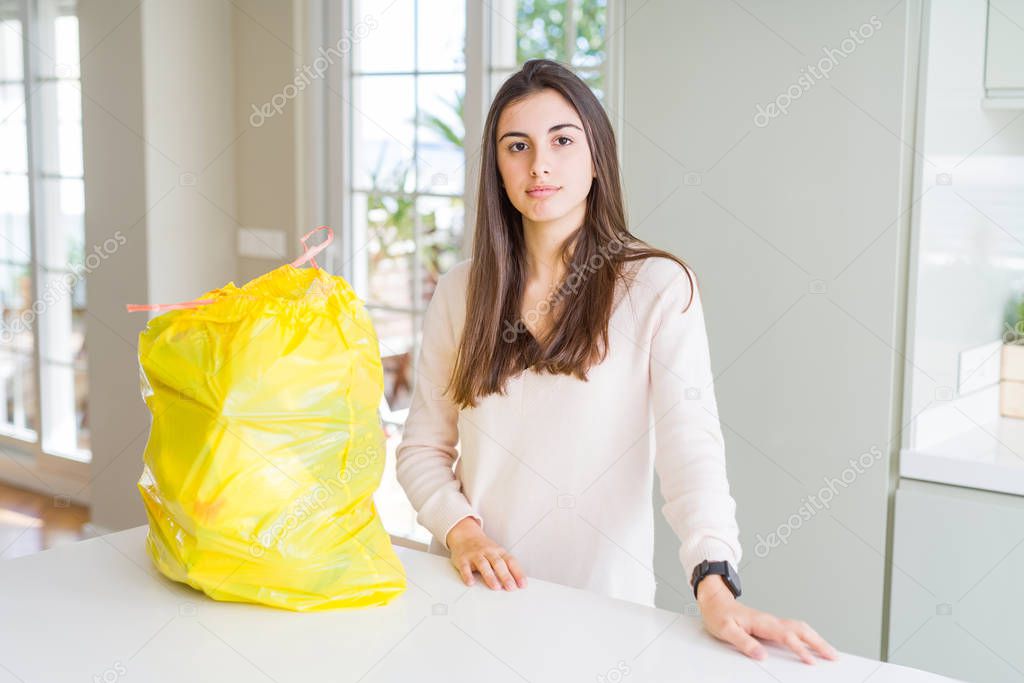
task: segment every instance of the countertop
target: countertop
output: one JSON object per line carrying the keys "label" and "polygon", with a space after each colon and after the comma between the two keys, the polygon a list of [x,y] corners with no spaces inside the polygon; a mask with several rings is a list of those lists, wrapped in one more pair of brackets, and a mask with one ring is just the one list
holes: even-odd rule
{"label": "countertop", "polygon": [[0,682],[125,681],[214,681],[221,683],[240,681],[457,681],[498,683],[504,681],[751,681],[780,682],[817,681],[869,683],[948,681],[953,679],[843,653],[835,663],[820,658],[814,666],[805,665],[786,649],[766,642],[768,657],[759,663],[704,632],[699,614],[680,614],[617,600],[536,579],[520,592],[491,591],[480,583],[465,587],[446,558],[407,548],[395,547],[410,579],[407,592],[384,607],[301,614],[257,605],[219,602],[157,573],[145,551],[146,525],[0,563]]}
{"label": "countertop", "polygon": [[900,456],[900,476],[910,478],[1024,496],[1024,419],[1002,417],[989,423],[978,425],[955,437],[925,449],[902,450]]}

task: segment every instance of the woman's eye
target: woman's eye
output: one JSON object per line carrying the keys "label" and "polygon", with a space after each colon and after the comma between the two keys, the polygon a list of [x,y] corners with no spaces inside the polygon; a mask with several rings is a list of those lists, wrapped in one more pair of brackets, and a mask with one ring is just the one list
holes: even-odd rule
{"label": "woman's eye", "polygon": [[[555,139],[559,146],[567,146],[573,143],[573,139],[566,136],[560,136]],[[512,152],[517,152],[523,150],[521,148],[517,148],[518,145],[525,145],[526,143],[520,141],[509,144],[507,149]],[[562,143],[563,140],[566,143]]]}

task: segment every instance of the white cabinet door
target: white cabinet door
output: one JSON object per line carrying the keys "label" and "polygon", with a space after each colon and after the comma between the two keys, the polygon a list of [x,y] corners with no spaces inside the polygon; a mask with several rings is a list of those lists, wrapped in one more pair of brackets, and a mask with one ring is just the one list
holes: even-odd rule
{"label": "white cabinet door", "polygon": [[1024,682],[1024,497],[903,479],[896,493],[896,501],[888,661],[914,667],[969,681],[1002,682]]}
{"label": "white cabinet door", "polygon": [[988,4],[985,74],[985,86],[988,97],[1024,97],[1024,27],[1024,0],[999,0]]}

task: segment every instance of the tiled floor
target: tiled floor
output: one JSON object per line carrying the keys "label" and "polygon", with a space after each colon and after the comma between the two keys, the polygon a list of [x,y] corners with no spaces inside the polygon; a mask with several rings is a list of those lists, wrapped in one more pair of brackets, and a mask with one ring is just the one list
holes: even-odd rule
{"label": "tiled floor", "polygon": [[49,496],[19,489],[0,483],[0,559],[8,559],[30,554],[65,543],[77,541],[85,537],[83,527],[89,520],[89,512],[87,508],[69,502],[66,498]]}

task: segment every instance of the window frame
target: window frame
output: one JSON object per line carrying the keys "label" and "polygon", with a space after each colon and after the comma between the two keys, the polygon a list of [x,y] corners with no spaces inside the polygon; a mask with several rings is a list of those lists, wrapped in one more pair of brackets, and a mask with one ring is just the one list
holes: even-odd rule
{"label": "window frame", "polygon": [[[14,0],[21,26],[22,83],[24,94],[26,153],[26,173],[29,205],[28,225],[31,284],[29,306],[40,300],[40,289],[48,271],[54,270],[41,262],[40,257],[45,251],[46,241],[55,237],[44,233],[48,228],[42,216],[45,210],[42,184],[48,180],[73,179],[60,173],[47,173],[42,170],[40,160],[43,156],[43,113],[38,105],[41,88],[35,85],[44,82],[60,83],[60,76],[45,76],[39,67],[40,59],[34,52],[40,50],[40,30],[37,0]],[[31,475],[28,485],[49,490],[54,481],[88,482],[92,463],[92,449],[74,449],[73,453],[46,448],[47,419],[51,413],[47,406],[47,371],[43,364],[48,362],[43,353],[47,324],[44,313],[36,317],[32,325],[33,345],[32,357],[35,394],[32,400],[38,421],[34,439],[23,437],[0,428],[0,446],[18,466],[11,472],[16,480],[23,483],[25,471]],[[77,2],[71,1],[72,13],[77,17]],[[66,295],[73,305],[73,290]],[[77,365],[72,360],[72,373],[77,372]],[[72,387],[72,402],[77,401]],[[84,171],[81,180],[85,182]]]}

